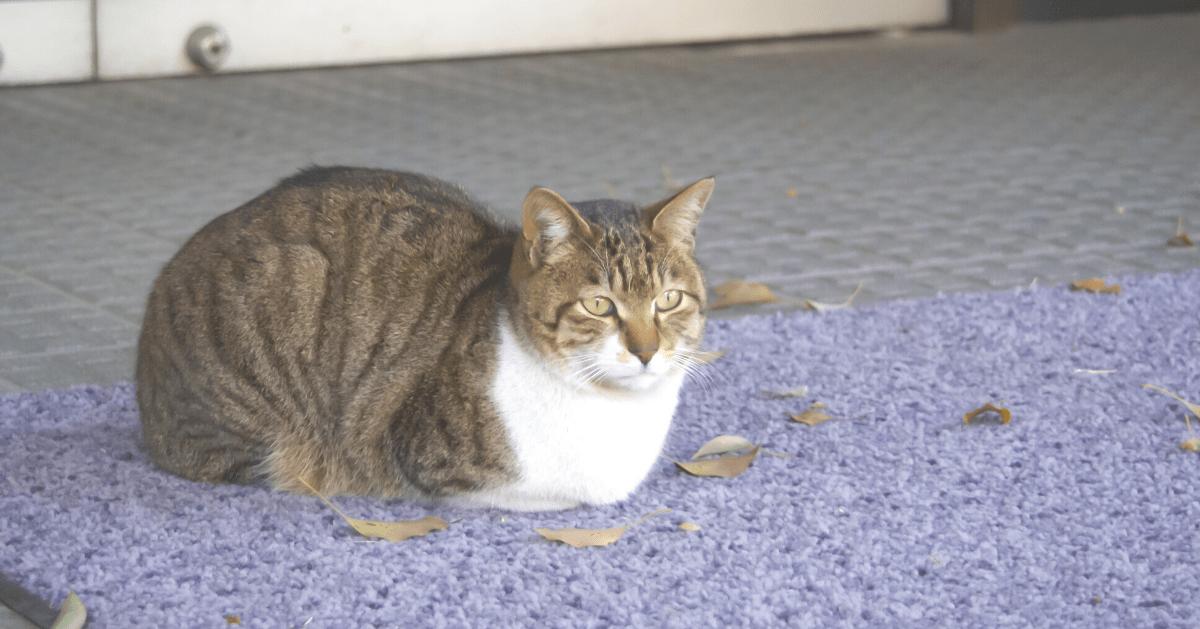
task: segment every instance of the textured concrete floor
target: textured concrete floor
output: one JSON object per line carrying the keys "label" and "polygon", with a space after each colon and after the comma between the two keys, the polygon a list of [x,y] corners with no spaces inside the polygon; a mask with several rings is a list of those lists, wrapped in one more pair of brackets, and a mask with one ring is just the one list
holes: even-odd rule
{"label": "textured concrete floor", "polygon": [[1200,80],[1200,17],[1163,17],[1023,26],[997,35],[969,36],[947,33],[556,55],[187,79],[0,90],[0,392],[128,380],[143,298],[157,269],[192,231],[304,165],[342,163],[419,170],[461,183],[504,215],[514,216],[522,194],[533,184],[551,185],[570,198],[618,195],[647,201],[664,193],[664,182],[717,174],[719,188],[700,232],[700,256],[714,282],[739,276],[768,281],[792,297],[839,300],[864,281],[863,302],[952,291],[992,289],[1116,272],[1170,270],[1200,265],[1200,251],[1164,248],[1179,215],[1200,232]]}

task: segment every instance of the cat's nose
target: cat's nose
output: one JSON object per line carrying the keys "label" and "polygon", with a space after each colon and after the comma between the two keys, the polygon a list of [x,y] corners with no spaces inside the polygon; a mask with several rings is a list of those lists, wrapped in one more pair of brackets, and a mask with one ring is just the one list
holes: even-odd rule
{"label": "cat's nose", "polygon": [[643,365],[647,365],[652,359],[657,352],[657,348],[652,348],[648,349],[631,349],[630,352],[636,356],[637,356]]}

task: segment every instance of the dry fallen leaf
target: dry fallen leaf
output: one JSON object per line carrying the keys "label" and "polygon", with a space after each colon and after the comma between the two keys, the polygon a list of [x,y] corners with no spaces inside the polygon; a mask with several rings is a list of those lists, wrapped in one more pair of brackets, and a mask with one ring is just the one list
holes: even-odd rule
{"label": "dry fallen leaf", "polygon": [[[721,435],[704,444],[692,457],[691,461],[681,462],[676,460],[675,464],[686,472],[695,476],[730,478],[738,476],[748,468],[759,452],[759,447],[742,437],[731,435]],[[700,457],[722,455],[717,458],[702,459]],[[742,454],[733,454],[737,452],[745,452]]]}
{"label": "dry fallen leaf", "polygon": [[701,527],[697,524],[690,522],[685,521],[679,524],[679,529],[680,529],[686,532],[693,532],[700,531]]}
{"label": "dry fallen leaf", "polygon": [[601,529],[589,529],[567,528],[559,529],[535,528],[535,532],[547,540],[559,542],[578,548],[602,546],[607,546],[617,541],[629,530],[650,518],[671,511],[667,507],[647,514],[634,523],[624,526]]}
{"label": "dry fallen leaf", "polygon": [[[1177,394],[1158,385],[1152,384],[1142,384],[1144,389],[1152,390],[1172,398],[1184,405],[1188,410],[1200,420],[1200,404],[1193,403],[1183,398]],[[1185,420],[1190,431],[1191,429],[1190,421],[1185,414]]]}
{"label": "dry fallen leaf", "polygon": [[569,528],[559,529],[535,528],[537,533],[547,540],[561,542],[576,548],[606,546],[615,542],[627,532],[628,527],[623,526],[603,529],[585,529]]}
{"label": "dry fallen leaf", "polygon": [[346,514],[303,479],[297,479],[323,502],[341,517],[357,532],[364,537],[396,542],[402,541],[415,537],[423,536],[435,531],[445,530],[449,524],[440,517],[429,516],[416,520],[404,520],[392,522],[354,518]]}
{"label": "dry fallen leaf", "polygon": [[1194,246],[1194,242],[1190,239],[1189,234],[1183,233],[1175,236],[1168,240],[1167,245],[1171,247],[1190,247]]}
{"label": "dry fallen leaf", "polygon": [[[1158,385],[1152,384],[1142,384],[1144,389],[1152,390],[1172,398],[1184,405],[1188,410],[1200,420],[1200,404],[1193,403],[1183,398],[1177,394],[1166,389]],[[1193,431],[1190,419],[1185,414],[1185,421],[1189,434]]]}
{"label": "dry fallen leaf", "polygon": [[694,460],[707,456],[719,455],[745,450],[755,447],[753,443],[743,437],[734,435],[720,435],[705,443],[691,458]]}
{"label": "dry fallen leaf", "polygon": [[798,398],[806,397],[810,389],[806,386],[800,386],[793,389],[780,391],[763,391],[763,394],[768,397],[779,399]]}
{"label": "dry fallen leaf", "polygon": [[445,530],[448,526],[447,522],[437,516],[429,516],[416,520],[405,520],[392,522],[352,518],[342,513],[338,512],[349,525],[364,537],[381,539],[392,542],[399,542],[415,537],[423,536],[436,531]]}
{"label": "dry fallen leaf", "polygon": [[685,472],[698,477],[732,478],[745,472],[758,454],[758,448],[754,448],[745,454],[734,456],[722,456],[717,459],[705,459],[701,461],[676,461],[676,465]]}
{"label": "dry fallen leaf", "polygon": [[1071,283],[1071,289],[1077,291],[1081,290],[1093,293],[1112,294],[1118,294],[1122,291],[1120,285],[1116,284],[1107,284],[1102,278],[1088,278],[1090,279],[1076,280]]}
{"label": "dry fallen leaf", "polygon": [[228,614],[223,617],[228,625],[241,625],[241,620],[239,615]]}
{"label": "dry fallen leaf", "polygon": [[794,198],[798,197],[799,193],[798,189],[794,187],[789,187],[786,192],[787,198]]}
{"label": "dry fallen leaf", "polygon": [[977,416],[987,413],[998,413],[1001,424],[1010,424],[1012,415],[1009,409],[988,403],[965,414],[963,418],[964,424],[970,424]]}
{"label": "dry fallen leaf", "polygon": [[1168,240],[1167,245],[1173,247],[1190,247],[1194,246],[1194,242],[1190,239],[1189,235],[1185,233],[1180,233]]}
{"label": "dry fallen leaf", "polygon": [[1180,216],[1178,223],[1176,233],[1172,238],[1167,241],[1167,246],[1172,247],[1192,247],[1194,244],[1189,235],[1184,231],[1183,224],[1183,218]]}
{"label": "dry fallen leaf", "polygon": [[723,283],[714,287],[713,290],[718,297],[709,307],[714,310],[737,305],[759,304],[776,302],[777,298],[767,285],[760,283],[735,280]]}
{"label": "dry fallen leaf", "polygon": [[863,284],[860,282],[850,296],[842,302],[838,303],[826,303],[809,300],[804,300],[804,306],[806,309],[818,312],[824,312],[832,310],[839,310],[851,307],[853,301],[860,292]]}
{"label": "dry fallen leaf", "polygon": [[832,417],[822,411],[827,405],[817,402],[812,404],[809,408],[798,414],[791,414],[792,421],[805,424],[811,427],[832,419]]}
{"label": "dry fallen leaf", "polygon": [[69,592],[61,607],[57,616],[51,625],[51,629],[81,629],[85,625],[87,618],[87,612],[85,607],[81,600],[74,592]]}
{"label": "dry fallen leaf", "polygon": [[[1200,421],[1200,404],[1195,404],[1168,390],[1158,385],[1150,384],[1142,384],[1143,388],[1155,391],[1172,398],[1184,405],[1191,414],[1195,415]],[[1185,451],[1194,452],[1200,452],[1200,438],[1192,436],[1180,443],[1179,447]],[[1185,414],[1185,422],[1189,436],[1195,434],[1189,417]]]}

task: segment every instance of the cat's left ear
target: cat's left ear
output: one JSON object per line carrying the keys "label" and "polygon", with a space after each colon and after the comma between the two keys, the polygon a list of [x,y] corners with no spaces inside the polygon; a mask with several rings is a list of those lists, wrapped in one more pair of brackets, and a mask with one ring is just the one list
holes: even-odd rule
{"label": "cat's left ear", "polygon": [[651,232],[663,239],[690,249],[694,248],[695,231],[701,215],[712,194],[715,184],[714,177],[705,177],[685,187],[674,195],[647,207],[643,211],[643,217]]}

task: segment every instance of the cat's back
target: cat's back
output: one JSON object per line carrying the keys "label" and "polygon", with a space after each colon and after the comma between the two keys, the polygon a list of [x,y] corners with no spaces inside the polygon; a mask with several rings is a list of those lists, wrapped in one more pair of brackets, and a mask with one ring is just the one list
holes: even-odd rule
{"label": "cat's back", "polygon": [[[490,216],[487,210],[459,187],[436,178],[414,173],[351,167],[310,167],[289,178],[242,206],[215,219],[192,238],[199,244],[236,244],[241,248],[263,241],[312,244],[326,247],[341,244],[333,241],[354,238],[356,244],[375,242],[397,245],[408,243],[423,249],[423,245],[447,246],[459,241],[509,236],[509,232]],[[195,245],[190,241],[183,249],[184,254]]]}
{"label": "cat's back", "polygon": [[[144,434],[157,463],[194,479],[238,478],[272,446],[272,463],[274,476],[300,477],[312,461],[324,461],[322,476],[332,490],[401,494],[402,475],[392,469],[362,470],[338,475],[338,460],[383,447],[385,433],[395,424],[390,415],[404,404],[422,402],[437,410],[446,400],[482,397],[484,384],[444,378],[441,372],[490,371],[490,361],[478,359],[491,340],[516,232],[500,224],[458,187],[428,176],[382,170],[337,167],[307,169],[204,226],[162,270],[150,293],[138,349],[137,382]],[[243,452],[244,460],[216,459],[202,453],[218,449],[213,443],[183,444],[176,438],[180,431],[212,435],[223,452]],[[381,450],[375,461],[390,460]]]}

